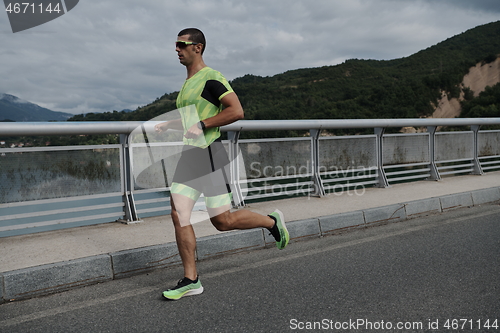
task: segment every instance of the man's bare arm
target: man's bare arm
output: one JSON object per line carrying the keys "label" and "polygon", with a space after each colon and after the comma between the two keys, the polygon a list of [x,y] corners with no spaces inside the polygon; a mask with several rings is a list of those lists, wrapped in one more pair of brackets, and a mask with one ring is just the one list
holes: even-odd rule
{"label": "man's bare arm", "polygon": [[[234,92],[233,92],[221,98],[221,102],[224,108],[220,113],[213,117],[202,120],[206,128],[220,127],[225,125],[230,124],[236,121],[244,118],[244,112],[238,97]],[[186,138],[195,138],[199,136],[203,133],[203,130],[198,127],[198,124],[195,124],[189,128],[185,135]]]}
{"label": "man's bare arm", "polygon": [[172,120],[168,121],[155,125],[155,131],[161,133],[159,132],[163,132],[169,129],[176,130],[183,130],[183,127],[181,119],[175,119],[177,120]]}

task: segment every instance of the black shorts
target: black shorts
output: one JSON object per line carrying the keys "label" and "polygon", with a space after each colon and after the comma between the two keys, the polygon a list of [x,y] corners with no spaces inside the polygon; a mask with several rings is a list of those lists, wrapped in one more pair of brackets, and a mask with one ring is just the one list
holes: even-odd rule
{"label": "black shorts", "polygon": [[229,184],[229,159],[226,151],[219,138],[205,149],[187,145],[183,147],[182,153],[176,168],[172,182],[184,185],[204,194],[207,197],[212,197],[230,193],[231,191]]}

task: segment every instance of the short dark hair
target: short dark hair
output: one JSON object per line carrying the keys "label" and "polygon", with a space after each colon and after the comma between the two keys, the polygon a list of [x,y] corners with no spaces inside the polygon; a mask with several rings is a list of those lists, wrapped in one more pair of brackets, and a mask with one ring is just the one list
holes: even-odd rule
{"label": "short dark hair", "polygon": [[178,36],[189,35],[189,41],[190,41],[203,44],[203,47],[201,53],[202,55],[205,50],[206,46],[206,40],[204,35],[202,31],[196,28],[186,28],[188,29],[184,29],[178,33]]}

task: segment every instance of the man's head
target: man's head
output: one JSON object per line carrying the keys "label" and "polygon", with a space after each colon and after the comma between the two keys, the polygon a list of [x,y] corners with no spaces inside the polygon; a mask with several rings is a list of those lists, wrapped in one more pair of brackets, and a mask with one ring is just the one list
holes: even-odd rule
{"label": "man's head", "polygon": [[202,49],[201,50],[201,54],[202,56],[204,52],[206,47],[206,40],[204,35],[202,31],[196,28],[186,28],[188,29],[184,29],[178,33],[178,37],[185,36],[186,36],[188,41],[193,42],[198,44],[195,45],[201,45]]}

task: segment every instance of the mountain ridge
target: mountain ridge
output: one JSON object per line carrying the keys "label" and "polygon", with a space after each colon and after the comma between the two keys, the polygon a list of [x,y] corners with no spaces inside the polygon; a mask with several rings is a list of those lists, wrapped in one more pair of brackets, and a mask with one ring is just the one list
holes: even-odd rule
{"label": "mountain ridge", "polygon": [[0,121],[28,122],[32,121],[36,122],[41,121],[66,121],[74,115],[68,113],[53,111],[51,110],[9,94],[0,93]]}

